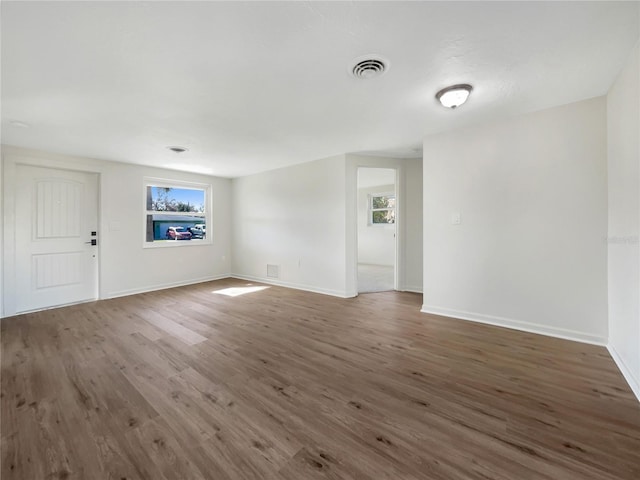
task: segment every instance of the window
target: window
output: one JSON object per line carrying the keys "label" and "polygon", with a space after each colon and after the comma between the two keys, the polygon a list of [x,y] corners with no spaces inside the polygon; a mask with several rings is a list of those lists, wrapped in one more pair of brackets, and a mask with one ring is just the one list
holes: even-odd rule
{"label": "window", "polygon": [[378,225],[395,224],[395,211],[396,201],[395,194],[378,194],[369,196],[369,225]]}
{"label": "window", "polygon": [[145,182],[145,246],[172,246],[211,243],[211,230],[206,228],[210,222],[210,186],[177,182],[170,182],[148,178]]}

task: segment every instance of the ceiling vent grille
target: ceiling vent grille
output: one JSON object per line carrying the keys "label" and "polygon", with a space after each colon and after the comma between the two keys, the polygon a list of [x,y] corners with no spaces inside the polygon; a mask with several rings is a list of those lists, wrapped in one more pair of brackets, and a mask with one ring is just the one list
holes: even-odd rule
{"label": "ceiling vent grille", "polygon": [[388,62],[377,56],[366,56],[355,59],[355,65],[350,69],[353,76],[359,79],[370,79],[381,75],[388,70]]}

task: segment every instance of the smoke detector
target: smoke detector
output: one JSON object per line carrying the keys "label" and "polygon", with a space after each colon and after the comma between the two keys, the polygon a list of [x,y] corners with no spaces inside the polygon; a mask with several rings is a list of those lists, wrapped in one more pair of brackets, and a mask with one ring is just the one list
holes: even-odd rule
{"label": "smoke detector", "polygon": [[351,74],[356,78],[361,79],[369,79],[377,77],[386,72],[389,68],[389,62],[383,58],[377,55],[369,54],[354,59],[353,66],[349,69]]}
{"label": "smoke detector", "polygon": [[175,153],[183,153],[189,150],[185,147],[177,146],[167,146],[169,147],[165,147]]}

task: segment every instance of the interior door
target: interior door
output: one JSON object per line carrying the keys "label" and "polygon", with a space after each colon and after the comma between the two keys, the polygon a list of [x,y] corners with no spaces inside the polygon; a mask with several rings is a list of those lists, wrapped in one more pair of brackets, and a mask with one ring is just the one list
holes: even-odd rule
{"label": "interior door", "polygon": [[98,299],[98,262],[97,247],[98,205],[98,174],[18,165],[16,180],[16,311],[21,312]]}

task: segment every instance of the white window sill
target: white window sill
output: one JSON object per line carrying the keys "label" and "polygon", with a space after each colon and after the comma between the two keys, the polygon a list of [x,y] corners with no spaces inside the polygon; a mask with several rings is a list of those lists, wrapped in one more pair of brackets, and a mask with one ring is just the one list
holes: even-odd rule
{"label": "white window sill", "polygon": [[210,239],[206,239],[202,240],[198,239],[193,239],[189,240],[157,240],[153,242],[143,242],[143,248],[178,248],[198,246],[213,245],[213,241]]}

